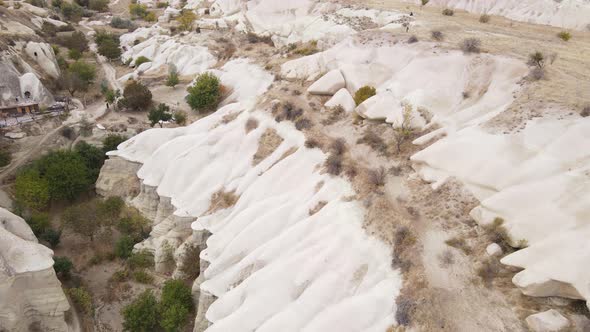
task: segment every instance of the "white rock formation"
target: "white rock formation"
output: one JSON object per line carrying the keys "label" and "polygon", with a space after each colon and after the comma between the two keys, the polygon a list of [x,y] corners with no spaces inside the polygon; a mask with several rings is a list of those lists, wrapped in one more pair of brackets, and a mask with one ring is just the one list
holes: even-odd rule
{"label": "white rock formation", "polygon": [[30,93],[30,100],[41,103],[43,105],[49,105],[53,103],[53,97],[50,92],[46,89],[36,75],[30,72],[21,75],[13,65],[6,62],[0,63],[0,72],[3,72],[0,76],[0,105],[10,105],[14,104],[17,97],[20,101],[25,100],[26,91]]}
{"label": "white rock formation", "polygon": [[309,93],[319,95],[333,95],[339,90],[344,88],[346,83],[342,74],[339,69],[335,69],[330,71],[324,75],[310,86],[307,90]]}
{"label": "white rock formation", "polygon": [[27,331],[32,328],[44,331],[67,331],[68,328],[63,314],[69,309],[69,305],[53,269],[52,251],[46,247],[38,243],[30,228],[23,219],[0,207],[0,327],[7,331]]}
{"label": "white rock formation", "polygon": [[486,248],[486,253],[490,256],[498,256],[502,255],[503,251],[501,247],[496,243],[490,243]]}
{"label": "white rock formation", "polygon": [[552,309],[543,312],[531,315],[526,318],[526,322],[531,331],[536,332],[555,332],[564,331],[570,324],[567,318],[566,318],[557,311]]}
{"label": "white rock formation", "polygon": [[356,108],[356,104],[353,98],[349,92],[344,87],[335,93],[333,97],[324,104],[325,107],[330,108],[338,106],[342,106],[344,110],[348,113],[352,112]]}
{"label": "white rock formation", "polygon": [[29,57],[39,65],[43,72],[53,78],[58,78],[60,74],[59,66],[58,65],[51,45],[45,43],[29,42],[25,44],[24,50]]}
{"label": "white rock formation", "polygon": [[[304,148],[305,137],[289,123],[277,123],[266,113],[252,110],[258,95],[266,91],[273,79],[271,75],[256,72],[262,70],[244,60],[234,60],[221,69],[221,80],[231,84],[236,103],[230,104],[187,127],[146,131],[122,144],[103,168],[96,188],[104,194],[123,186],[134,166],[126,167],[122,177],[113,180],[109,174],[119,168],[116,163],[134,162],[142,165],[137,174],[141,182],[139,195],[127,194],[130,201],[155,222],[150,238],[137,247],[155,251],[158,270],[163,267],[163,246],[172,246],[177,263],[189,245],[199,245],[202,271],[193,288],[199,293],[199,309],[194,331],[285,331],[325,331],[335,329],[342,331],[383,331],[394,323],[395,299],[401,285],[400,276],[391,267],[390,249],[379,241],[366,235],[362,227],[364,211],[361,203],[343,198],[353,194],[352,186],[344,180],[320,173],[319,167],[326,157],[319,149]],[[271,129],[283,139],[278,147],[255,165],[253,159],[260,144],[266,144],[262,136]],[[235,205],[219,210],[211,210],[212,198],[219,192],[233,193],[237,199]],[[259,124],[255,130],[246,133],[245,122],[252,117],[257,119]],[[309,212],[321,202],[327,202],[315,215]],[[221,120],[234,114],[238,117],[229,122]],[[246,68],[252,80],[243,81]],[[207,232],[212,234],[208,239],[204,244]]]}
{"label": "white rock formation", "polygon": [[[438,6],[465,10],[471,12],[481,14],[486,13],[492,15],[504,16],[513,20],[539,24],[549,25],[580,30],[587,30],[590,23],[590,2],[583,0],[563,0],[559,1],[551,0],[430,0],[426,6]],[[412,0],[408,2],[420,2]]]}
{"label": "white rock formation", "polygon": [[[208,48],[200,45],[203,41],[200,36],[192,34],[183,38],[180,36],[171,37],[167,35],[153,35],[144,41],[128,49],[122,56],[123,61],[130,59],[135,59],[140,56],[144,56],[152,61],[148,69],[144,68],[144,73],[148,74],[153,72],[157,72],[165,69],[164,73],[167,73],[167,65],[173,64],[178,71],[179,75],[193,75],[201,73],[215,64],[217,59],[209,52]],[[122,46],[128,42],[128,40],[135,39],[131,35],[121,39]],[[140,34],[150,36],[151,32],[143,30]],[[131,33],[137,37],[138,34]],[[138,68],[135,73],[139,72]]]}

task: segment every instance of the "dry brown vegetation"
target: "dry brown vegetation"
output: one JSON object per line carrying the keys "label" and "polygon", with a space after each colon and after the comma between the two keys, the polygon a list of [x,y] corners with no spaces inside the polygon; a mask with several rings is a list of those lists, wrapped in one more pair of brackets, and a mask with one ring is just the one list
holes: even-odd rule
{"label": "dry brown vegetation", "polygon": [[253,157],[253,161],[252,162],[254,166],[258,164],[265,159],[275,151],[280,145],[283,141],[283,138],[277,133],[275,129],[271,128],[267,128],[260,138],[257,150]]}
{"label": "dry brown vegetation", "polygon": [[246,121],[245,126],[246,133],[248,133],[257,128],[259,123],[257,122],[259,121],[255,118],[251,117]]}
{"label": "dry brown vegetation", "polygon": [[224,189],[221,189],[211,195],[210,206],[208,210],[207,209],[207,214],[210,214],[220,210],[228,208],[234,205],[238,200],[239,196],[235,194],[235,191],[226,192]]}

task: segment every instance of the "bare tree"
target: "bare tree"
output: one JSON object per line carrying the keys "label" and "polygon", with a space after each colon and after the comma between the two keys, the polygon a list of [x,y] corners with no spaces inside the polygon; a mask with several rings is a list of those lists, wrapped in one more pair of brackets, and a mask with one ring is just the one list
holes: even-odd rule
{"label": "bare tree", "polygon": [[401,147],[405,141],[407,141],[413,135],[414,129],[410,126],[413,118],[412,111],[412,105],[408,103],[403,103],[402,106],[403,107],[402,114],[402,122],[394,124],[393,128],[394,130],[394,136],[398,154],[401,150]]}

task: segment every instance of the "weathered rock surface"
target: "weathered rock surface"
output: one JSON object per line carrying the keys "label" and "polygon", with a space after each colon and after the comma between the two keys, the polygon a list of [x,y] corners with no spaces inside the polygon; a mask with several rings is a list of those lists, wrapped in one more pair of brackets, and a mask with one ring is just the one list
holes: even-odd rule
{"label": "weathered rock surface", "polygon": [[333,95],[339,90],[345,87],[346,83],[344,78],[340,70],[336,69],[330,71],[323,76],[315,82],[309,87],[307,91],[312,94],[321,95]]}
{"label": "weathered rock surface", "polygon": [[38,243],[30,228],[23,219],[0,207],[0,331],[67,331],[68,327],[65,321],[65,313],[70,307],[53,269],[52,251],[46,247]]}
{"label": "weathered rock surface", "polygon": [[526,318],[526,322],[528,326],[532,331],[537,332],[555,332],[562,331],[567,328],[570,324],[567,318],[566,318],[557,311],[553,309],[543,312],[531,315]]}
{"label": "weathered rock surface", "polygon": [[324,106],[330,108],[340,106],[342,106],[344,110],[348,113],[352,112],[356,106],[355,101],[346,88],[342,88],[336,92],[332,98],[326,102]]}

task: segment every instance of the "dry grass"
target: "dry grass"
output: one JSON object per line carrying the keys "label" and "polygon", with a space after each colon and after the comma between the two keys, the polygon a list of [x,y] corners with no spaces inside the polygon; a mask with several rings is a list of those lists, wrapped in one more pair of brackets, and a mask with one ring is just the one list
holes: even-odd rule
{"label": "dry grass", "polygon": [[302,108],[295,108],[293,104],[289,102],[284,102],[286,103],[282,103],[276,104],[273,108],[273,113],[275,116],[275,121],[280,122],[284,120],[294,121],[301,117],[304,113]]}
{"label": "dry grass", "polygon": [[357,140],[357,144],[366,144],[376,151],[381,155],[388,156],[388,146],[382,137],[377,134],[369,127],[367,127],[364,132],[362,137]]}
{"label": "dry grass", "polygon": [[256,152],[253,157],[253,161],[252,162],[254,166],[258,164],[266,158],[276,150],[284,140],[273,128],[268,128],[261,136],[259,141],[258,148]]}
{"label": "dry grass", "polygon": [[307,118],[301,117],[295,121],[295,128],[298,130],[302,131],[302,130],[311,128],[313,125],[313,123]]}
{"label": "dry grass", "polygon": [[443,41],[444,39],[444,35],[441,31],[437,30],[433,30],[432,32],[431,30],[431,38],[436,41]]}
{"label": "dry grass", "polygon": [[331,153],[326,160],[324,166],[327,173],[334,175],[340,175],[343,169],[343,159],[342,155],[334,154],[336,153]]}
{"label": "dry grass", "polygon": [[485,260],[487,261],[482,262],[480,266],[477,268],[476,272],[485,286],[490,287],[494,279],[499,276],[501,269],[500,263],[496,260],[490,259]]}
{"label": "dry grass", "polygon": [[230,113],[223,116],[221,120],[222,125],[223,124],[226,124],[233,121],[238,117],[240,113],[236,112],[232,113]]}
{"label": "dry grass", "polygon": [[460,46],[461,50],[465,53],[480,53],[481,51],[480,46],[481,48],[481,40],[477,38],[466,38],[461,42]]}
{"label": "dry grass", "polygon": [[239,196],[235,194],[235,191],[227,192],[223,189],[221,189],[211,195],[209,210],[208,208],[207,213],[208,215],[217,211],[231,207],[239,200]]}
{"label": "dry grass", "polygon": [[317,139],[313,138],[307,138],[304,144],[306,148],[310,148],[311,149],[316,148],[320,148],[320,150],[322,146],[321,144]]}
{"label": "dry grass", "polygon": [[309,210],[309,215],[311,216],[315,214],[321,210],[327,203],[326,201],[319,201],[314,207]]}
{"label": "dry grass", "polygon": [[334,154],[335,155],[341,156],[342,155],[347,151],[346,142],[343,138],[337,138],[332,141],[329,147],[330,152]]}
{"label": "dry grass", "polygon": [[465,255],[469,255],[472,253],[472,249],[468,246],[464,238],[454,237],[445,241],[445,244],[454,248],[461,250]]}
{"label": "dry grass", "polygon": [[341,105],[336,105],[338,106],[328,109],[328,112],[329,110],[328,116],[326,119],[322,120],[322,124],[325,125],[330,125],[335,123],[339,121],[344,118],[345,114],[345,110],[344,109]]}
{"label": "dry grass", "polygon": [[492,242],[499,244],[502,248],[505,251],[511,247],[510,242],[511,244],[511,239],[507,230],[504,226],[504,220],[501,218],[496,218],[491,224],[483,227],[486,233]]}
{"label": "dry grass", "polygon": [[257,128],[259,124],[258,120],[255,118],[251,117],[246,121],[245,125],[245,129],[246,133],[248,133]]}

